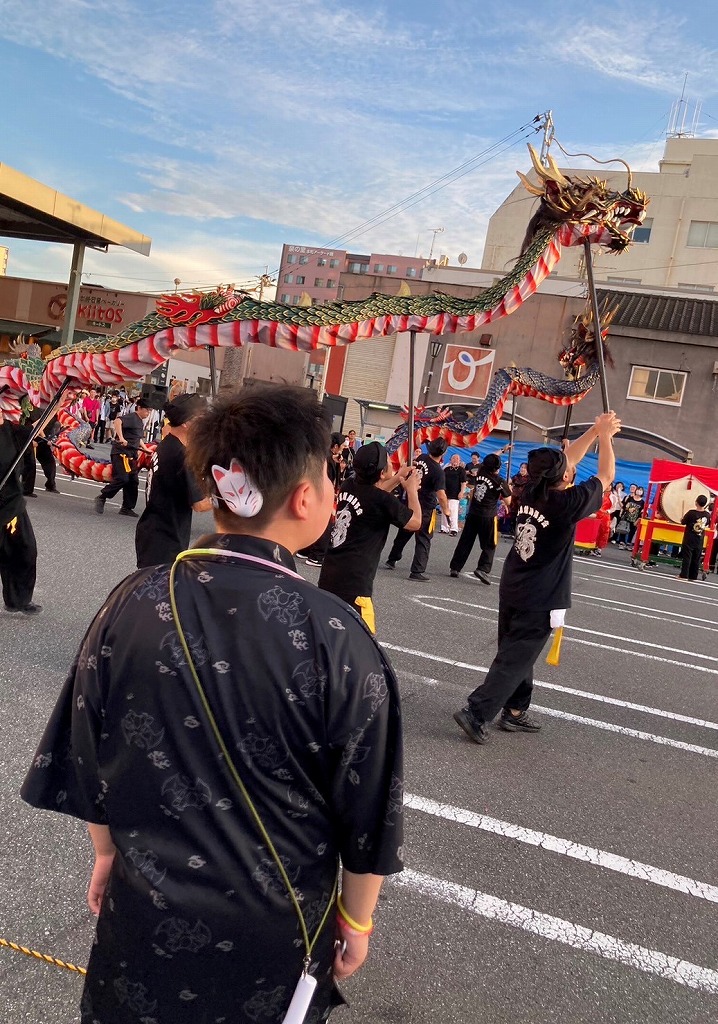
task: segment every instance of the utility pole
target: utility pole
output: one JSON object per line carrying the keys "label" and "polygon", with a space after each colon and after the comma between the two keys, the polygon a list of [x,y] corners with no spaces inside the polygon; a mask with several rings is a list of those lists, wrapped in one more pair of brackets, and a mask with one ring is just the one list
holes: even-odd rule
{"label": "utility pole", "polygon": [[540,161],[544,166],[548,166],[548,159],[550,147],[553,141],[555,133],[555,128],[552,116],[552,111],[550,110],[541,115],[543,123],[543,137],[540,155]]}

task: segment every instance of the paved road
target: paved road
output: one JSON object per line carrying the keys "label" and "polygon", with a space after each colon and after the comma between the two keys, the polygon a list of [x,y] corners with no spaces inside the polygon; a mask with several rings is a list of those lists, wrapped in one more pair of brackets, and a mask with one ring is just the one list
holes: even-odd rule
{"label": "paved road", "polygon": [[[469,577],[447,578],[452,539],[435,538],[428,584],[408,582],[406,571],[380,571],[376,604],[381,637],[400,677],[404,704],[407,763],[407,872],[384,888],[371,960],[345,990],[354,1008],[336,1017],[349,1022],[492,1024],[712,1024],[718,1019],[718,867],[715,851],[717,758],[718,588],[714,582],[686,585],[666,575],[633,571],[624,552],[575,562],[575,599],[559,669],[539,663],[535,705],[544,727],[537,737],[493,731],[489,744],[479,749],[462,735],[450,718],[491,660],[494,649],[497,591]],[[83,899],[90,856],[81,826],[62,817],[34,812],[19,803],[17,789],[63,677],[89,619],[112,585],[133,569],[133,521],[116,516],[111,503],[102,519],[92,515],[93,484],[62,482],[63,497],[41,493],[31,506],[41,552],[37,598],[47,610],[37,621],[0,617],[0,744],[2,935],[84,964],[93,929]],[[33,1024],[76,1022],[79,978],[0,949],[0,986],[5,1020]]]}

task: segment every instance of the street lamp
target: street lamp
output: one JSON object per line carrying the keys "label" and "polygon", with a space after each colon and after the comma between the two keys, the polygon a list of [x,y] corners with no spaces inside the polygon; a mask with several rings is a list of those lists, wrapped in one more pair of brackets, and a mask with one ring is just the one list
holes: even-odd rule
{"label": "street lamp", "polygon": [[430,341],[429,349],[431,358],[429,370],[427,376],[427,381],[423,393],[423,404],[428,405],[428,397],[433,377],[435,363],[443,348],[443,341],[435,338]]}

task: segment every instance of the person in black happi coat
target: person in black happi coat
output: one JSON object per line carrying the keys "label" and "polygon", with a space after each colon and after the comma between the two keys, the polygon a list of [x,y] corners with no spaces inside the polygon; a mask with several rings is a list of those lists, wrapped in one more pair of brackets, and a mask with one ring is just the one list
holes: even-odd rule
{"label": "person in black happi coat", "polygon": [[165,405],[164,412],[168,425],[167,433],[154,451],[148,472],[145,493],[146,503],[137,525],[135,536],[135,545],[138,569],[173,561],[179,553],[189,546],[193,512],[209,511],[211,504],[185,463],[185,450],[190,422],[207,406],[205,400],[197,394],[181,394]]}
{"label": "person in black happi coat", "polygon": [[[542,727],[528,711],[531,702],[534,665],[551,633],[553,614],[562,624],[564,611],[571,606],[573,546],[577,521],[600,509],[604,492],[610,485],[616,470],[611,437],[620,430],[620,422],[613,412],[600,415],[593,426],[564,451],[556,448],[539,448],[529,453],[528,464],[529,481],[517,512],[515,541],[505,561],[500,584],[498,620],[498,651],[483,682],[469,695],[467,705],[454,714],[455,721],[474,742],[484,744],[489,738],[488,725],[500,710],[499,727],[505,731],[537,732]],[[576,466],[597,440],[599,447],[597,475],[574,487]]]}
{"label": "person in black happi coat", "polygon": [[478,537],[481,553],[473,574],[488,586],[491,582],[489,575],[492,568],[497,543],[496,536],[497,532],[496,519],[497,503],[499,499],[509,497],[510,490],[507,482],[498,472],[501,467],[501,458],[495,454],[488,454],[482,462],[476,481],[461,537],[458,542],[450,563],[450,577],[458,577]]}
{"label": "person in black happi coat", "polygon": [[694,508],[688,511],[683,517],[681,521],[685,528],[681,546],[681,553],[682,561],[681,570],[678,578],[691,581],[697,580],[703,551],[704,534],[710,523],[710,516],[707,510],[708,500],[705,495],[699,495],[696,500]]}
{"label": "person in black happi coat", "polygon": [[[33,529],[26,507],[20,478],[22,462],[20,462],[0,491],[0,575],[5,612],[33,615],[41,612],[41,607],[32,601],[36,578],[37,547]],[[20,452],[23,442],[17,426],[5,420],[3,412],[0,408],[0,481],[4,478]]]}
{"label": "person in black happi coat", "polygon": [[[321,407],[310,389],[257,385],[217,401],[191,424],[187,465],[215,495],[217,529],[173,565],[137,571],[116,588],[90,626],[23,785],[22,797],[33,806],[63,812],[87,821],[96,856],[87,901],[99,917],[81,1007],[81,1024],[193,1024],[282,1022],[302,974],[306,951],[298,907],[310,941],[307,972],[317,982],[305,1024],[320,1024],[342,1000],[334,983],[357,970],[367,956],[371,919],[384,875],[402,870],[402,749],[398,687],[392,668],[355,612],[333,595],[319,590],[296,574],[292,552],[321,536],[333,507],[333,487],[325,471],[328,434]],[[264,828],[262,832],[232,772],[233,765]],[[342,892],[334,897],[340,857]]]}

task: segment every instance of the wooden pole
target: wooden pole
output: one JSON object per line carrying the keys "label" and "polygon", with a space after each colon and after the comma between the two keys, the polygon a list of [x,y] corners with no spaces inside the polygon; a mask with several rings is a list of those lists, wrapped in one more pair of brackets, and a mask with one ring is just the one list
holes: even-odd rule
{"label": "wooden pole", "polygon": [[416,332],[413,330],[410,331],[409,352],[409,391],[408,414],[408,444],[407,465],[411,465],[413,461],[414,439],[414,394],[415,354]]}
{"label": "wooden pole", "polygon": [[610,410],[607,388],[605,364],[599,307],[593,272],[592,251],[590,241],[585,238],[583,242],[590,300],[592,309],[594,324],[594,334],[596,341],[596,353],[599,371],[599,378],[604,413]]}

